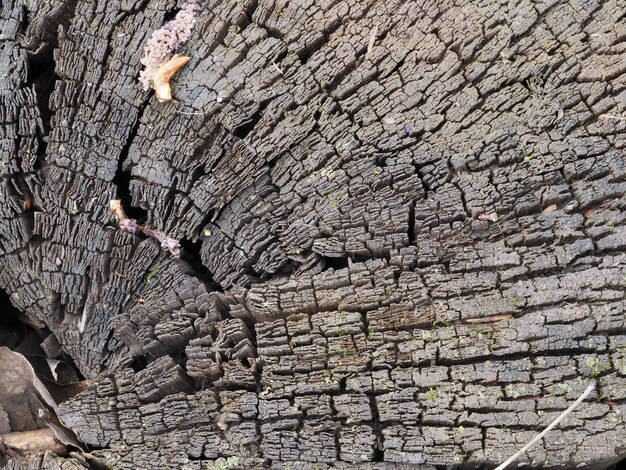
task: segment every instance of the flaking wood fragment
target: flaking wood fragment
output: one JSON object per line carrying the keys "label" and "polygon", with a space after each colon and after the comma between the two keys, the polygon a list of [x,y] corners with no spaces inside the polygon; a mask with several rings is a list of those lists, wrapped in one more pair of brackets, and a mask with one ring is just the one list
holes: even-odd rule
{"label": "flaking wood fragment", "polygon": [[47,388],[37,375],[29,361],[22,355],[3,346],[0,351],[0,463],[3,458],[30,453],[44,452],[48,450],[58,455],[66,454],[66,444],[80,449],[80,445],[76,440],[71,431],[66,428],[57,416],[58,408],[55,400]]}
{"label": "flaking wood fragment", "polygon": [[53,430],[49,428],[5,434],[0,436],[0,453],[5,452],[15,457],[31,453],[36,454],[50,451],[59,456],[67,455],[67,449],[56,437]]}

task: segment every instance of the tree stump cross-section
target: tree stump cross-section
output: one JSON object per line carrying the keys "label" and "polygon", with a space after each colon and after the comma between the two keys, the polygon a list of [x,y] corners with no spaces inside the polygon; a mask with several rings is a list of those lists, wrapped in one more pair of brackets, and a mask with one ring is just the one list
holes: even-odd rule
{"label": "tree stump cross-section", "polygon": [[[172,0],[4,0],[0,5],[0,286],[39,337],[48,359],[71,361],[83,383],[54,412],[81,446],[66,444],[69,454],[18,452],[0,446],[1,464],[10,469],[236,469],[386,469],[491,468],[507,459],[554,420],[592,383],[595,390],[559,425],[514,463],[536,468],[607,468],[626,456],[626,1],[343,0],[335,1],[209,0],[197,15],[191,36],[178,51],[192,58],[171,80],[173,101],[161,102],[138,81],[144,45],[183,5]],[[119,198],[127,215],[181,243],[180,260],[146,234],[124,231],[109,205]],[[16,428],[0,399],[0,431]]]}

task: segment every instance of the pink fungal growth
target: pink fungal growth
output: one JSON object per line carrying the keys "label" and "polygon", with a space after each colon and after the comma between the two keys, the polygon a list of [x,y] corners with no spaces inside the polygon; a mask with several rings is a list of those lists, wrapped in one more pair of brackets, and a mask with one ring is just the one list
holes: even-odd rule
{"label": "pink fungal growth", "polygon": [[172,59],[177,48],[189,39],[198,13],[204,8],[205,0],[187,0],[173,19],[169,21],[159,29],[154,31],[144,48],[144,55],[140,62],[145,66],[138,79],[143,85],[145,90],[156,88],[154,84],[165,83],[165,89],[161,92],[157,89],[157,95],[162,102],[171,99],[171,93],[168,98],[169,86],[168,82],[171,75],[164,80],[160,68],[166,63]]}

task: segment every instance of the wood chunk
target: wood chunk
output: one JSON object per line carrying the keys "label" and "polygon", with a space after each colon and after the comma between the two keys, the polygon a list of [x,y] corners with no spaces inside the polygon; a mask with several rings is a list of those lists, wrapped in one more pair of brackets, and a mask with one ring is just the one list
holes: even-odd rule
{"label": "wood chunk", "polygon": [[[62,360],[86,381],[59,404],[59,417],[85,447],[65,456],[3,451],[0,464],[7,468],[186,468],[417,469],[494,467],[514,453],[572,403],[591,382],[596,391],[516,463],[524,467],[607,468],[626,456],[624,415],[626,246],[624,74],[620,2],[401,2],[397,1],[275,2],[256,0],[213,2],[194,17],[193,34],[178,53],[194,58],[178,73],[174,100],[158,104],[137,82],[144,42],[181,8],[200,9],[201,2],[92,0],[35,1],[7,0],[0,7],[0,286],[27,326],[41,333],[43,353]],[[157,241],[119,229],[108,201],[122,200],[129,217],[181,243],[181,260],[172,260]],[[1,403],[0,432],[9,433],[20,422],[11,406]]]}

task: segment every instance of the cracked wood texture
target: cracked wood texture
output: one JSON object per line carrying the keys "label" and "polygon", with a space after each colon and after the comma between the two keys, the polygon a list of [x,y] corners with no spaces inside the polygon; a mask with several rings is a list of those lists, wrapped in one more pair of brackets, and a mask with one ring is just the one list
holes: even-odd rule
{"label": "cracked wood texture", "polygon": [[[49,453],[6,461],[6,469],[207,469],[211,468],[342,469],[414,469],[491,467],[505,460],[556,418],[593,381],[595,390],[570,417],[519,460],[530,468],[605,468],[626,455],[626,168],[626,2],[622,0],[417,1],[377,0],[209,0],[183,50],[193,59],[172,81],[175,101],[161,104],[137,82],[144,43],[181,6],[173,0],[2,1],[0,8],[0,149],[1,155],[0,284],[30,324],[48,332],[89,382],[89,388],[59,405],[59,417],[86,447],[64,458]],[[120,231],[108,201],[121,197],[127,211],[183,243],[183,260],[174,260],[153,240]]]}

